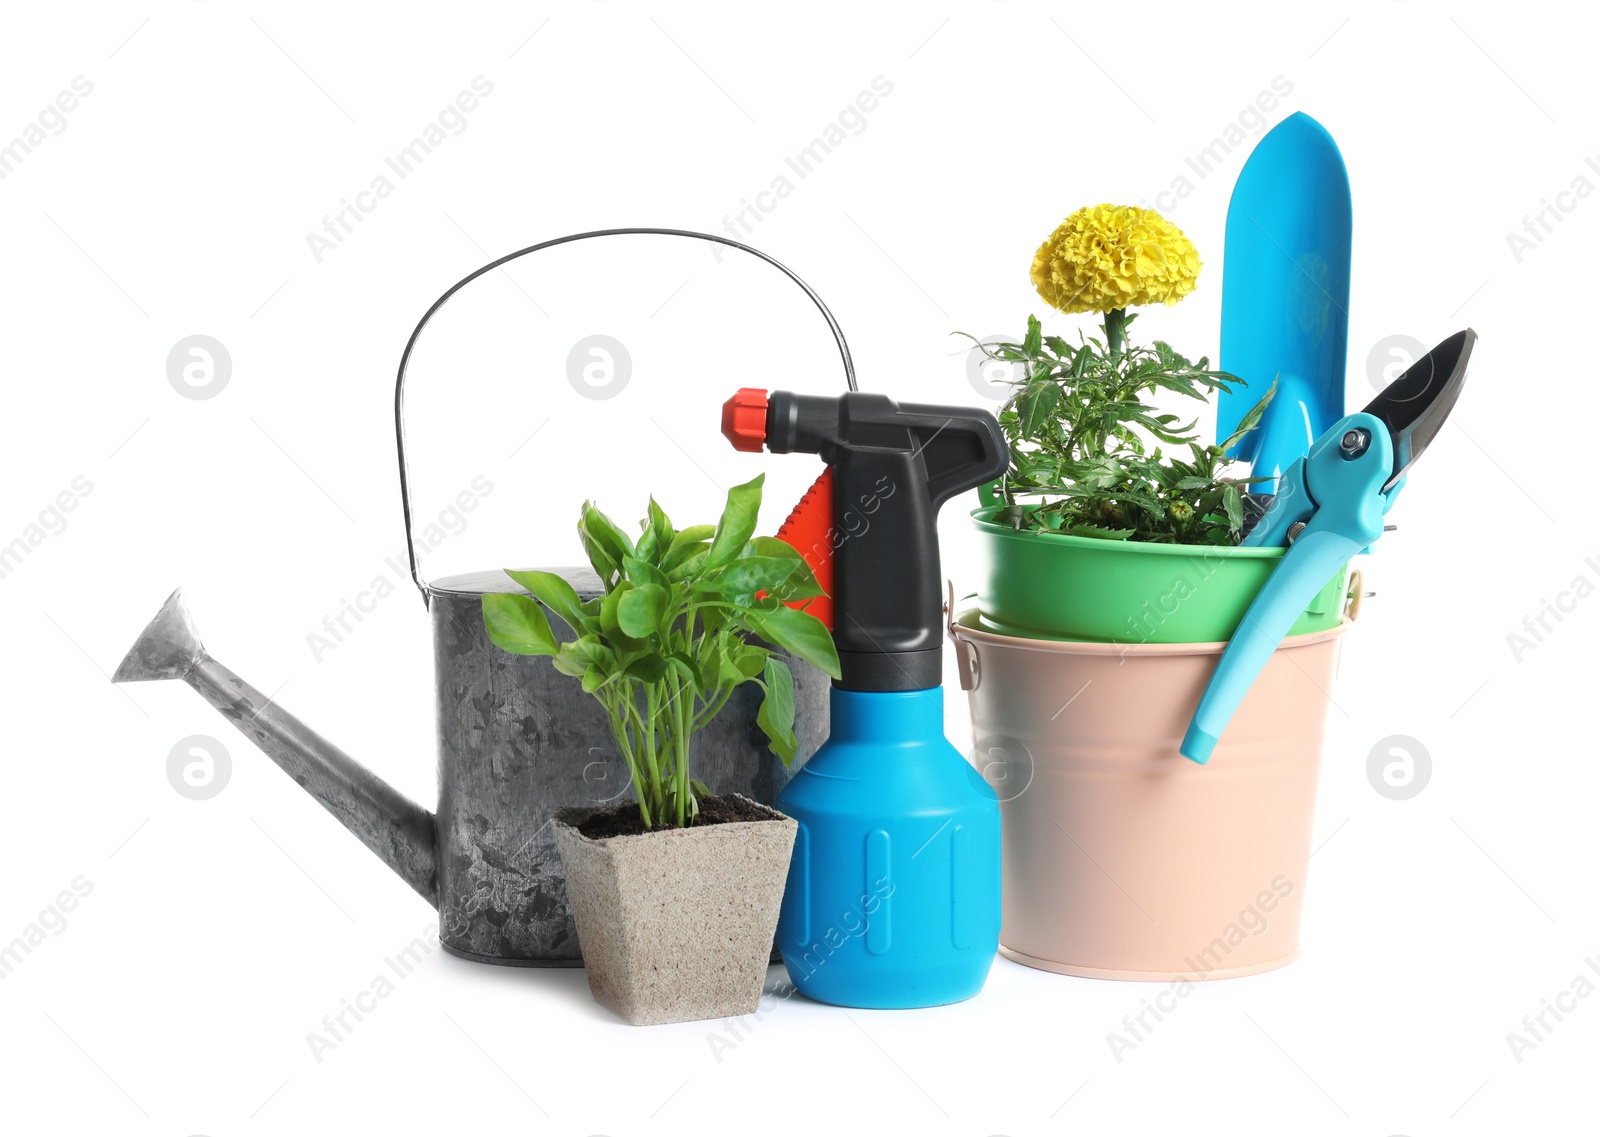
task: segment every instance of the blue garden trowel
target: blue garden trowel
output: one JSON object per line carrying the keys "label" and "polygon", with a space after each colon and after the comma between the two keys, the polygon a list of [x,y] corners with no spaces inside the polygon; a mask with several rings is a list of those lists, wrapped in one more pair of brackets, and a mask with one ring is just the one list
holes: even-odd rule
{"label": "blue garden trowel", "polygon": [[1253,601],[1228,644],[1199,703],[1179,750],[1185,757],[1204,765],[1251,686],[1308,601],[1349,559],[1375,542],[1384,530],[1384,518],[1404,484],[1409,469],[1436,436],[1459,397],[1477,336],[1468,328],[1447,338],[1385,389],[1361,411],[1340,419],[1284,470],[1269,508],[1241,544],[1245,546],[1287,548],[1280,562]]}
{"label": "blue garden trowel", "polygon": [[1260,424],[1228,453],[1230,457],[1252,462],[1254,477],[1277,478],[1343,415],[1351,257],[1351,194],[1343,160],[1329,133],[1312,118],[1298,111],[1265,135],[1246,162],[1234,187],[1227,216],[1222,289],[1220,368],[1244,379],[1244,386],[1219,396],[1217,438],[1232,436],[1244,416],[1276,382],[1277,391]]}

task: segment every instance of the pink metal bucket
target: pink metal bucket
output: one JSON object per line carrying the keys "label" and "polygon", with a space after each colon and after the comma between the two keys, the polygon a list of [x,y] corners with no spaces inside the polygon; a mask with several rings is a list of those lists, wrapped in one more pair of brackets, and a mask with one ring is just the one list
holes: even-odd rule
{"label": "pink metal bucket", "polygon": [[1221,643],[1121,645],[1026,639],[982,631],[970,610],[951,624],[963,686],[969,693],[978,766],[1002,799],[1003,873],[1002,955],[1029,966],[1077,976],[1143,980],[1223,978],[1272,970],[1296,958],[1326,710],[1343,632],[1350,624],[1285,640],[1244,701],[1208,765],[1199,767],[1177,753],[1186,725],[1223,648]]}

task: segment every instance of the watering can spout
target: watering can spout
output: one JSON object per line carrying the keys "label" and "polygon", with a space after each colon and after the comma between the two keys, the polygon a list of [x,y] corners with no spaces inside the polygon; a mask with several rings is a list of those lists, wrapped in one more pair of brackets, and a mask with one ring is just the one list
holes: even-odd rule
{"label": "watering can spout", "polygon": [[172,594],[129,651],[112,678],[114,683],[181,678],[242,732],[424,898],[437,908],[439,896],[434,815],[408,799],[207,654],[179,590]]}
{"label": "watering can spout", "polygon": [[190,615],[182,599],[182,589],[177,589],[167,600],[121,663],[112,678],[113,683],[185,678],[193,667],[206,655]]}

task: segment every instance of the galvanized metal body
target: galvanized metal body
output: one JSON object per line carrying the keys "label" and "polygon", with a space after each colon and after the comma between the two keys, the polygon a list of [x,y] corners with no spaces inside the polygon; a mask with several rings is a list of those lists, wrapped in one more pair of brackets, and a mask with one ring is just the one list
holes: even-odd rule
{"label": "galvanized metal body", "polygon": [[[502,572],[450,577],[429,584],[438,705],[439,803],[437,818],[440,930],[442,945],[454,954],[488,962],[528,965],[577,965],[582,962],[555,837],[554,814],[566,806],[595,806],[632,797],[631,784],[600,704],[546,658],[514,655],[492,645],[483,627],[481,600],[483,593],[521,591]],[[770,806],[792,773],[769,750],[755,719],[762,691],[750,683],[737,690],[721,713],[693,742],[694,773],[717,794],[737,792]],[[792,657],[785,657],[795,676],[799,750],[794,770],[815,751],[828,734],[828,679],[822,672]],[[588,569],[556,569],[585,599],[602,594],[599,579]],[[559,640],[573,637],[572,630],[552,613],[550,623]]]}

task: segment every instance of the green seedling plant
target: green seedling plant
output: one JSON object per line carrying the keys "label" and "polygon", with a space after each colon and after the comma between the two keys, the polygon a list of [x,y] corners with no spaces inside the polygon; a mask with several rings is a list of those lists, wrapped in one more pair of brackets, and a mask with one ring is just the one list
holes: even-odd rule
{"label": "green seedling plant", "polygon": [[[1242,379],[1211,367],[1204,357],[1193,363],[1161,340],[1147,346],[1129,345],[1126,331],[1136,317],[1115,308],[1104,313],[1101,338],[1084,338],[1075,346],[1058,336],[1044,336],[1038,318],[1029,316],[1027,335],[1021,343],[978,344],[989,358],[1023,365],[998,418],[1010,448],[1011,465],[997,486],[1002,503],[993,520],[1017,528],[1112,540],[1214,545],[1237,545],[1245,530],[1245,487],[1264,479],[1230,476],[1225,452],[1256,427],[1274,391],[1270,390],[1243,419],[1234,435],[1211,446],[1201,444],[1194,420],[1186,423],[1147,400],[1160,389],[1205,402],[1213,391],[1231,391]],[[1186,457],[1164,456],[1160,444],[1181,448]]]}
{"label": "green seedling plant", "polygon": [[[645,828],[679,828],[693,824],[708,788],[691,775],[691,739],[714,719],[740,684],[755,682],[764,692],[756,721],[786,766],[797,752],[793,675],[768,643],[839,678],[839,662],[829,629],[815,616],[782,603],[825,595],[803,557],[783,540],[754,536],[764,476],[730,490],[719,523],[677,529],[652,497],[636,541],[589,501],[583,505],[578,531],[591,564],[603,583],[603,595],[584,602],[562,577],[548,572],[505,570],[528,594],[487,594],[482,602],[486,629],[493,644],[516,654],[551,657],[557,670],[576,679],[604,706],[616,745],[628,769]],[[545,609],[573,628],[575,638],[557,643]]]}

